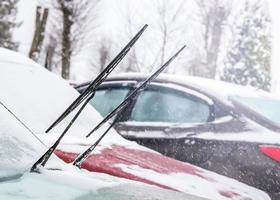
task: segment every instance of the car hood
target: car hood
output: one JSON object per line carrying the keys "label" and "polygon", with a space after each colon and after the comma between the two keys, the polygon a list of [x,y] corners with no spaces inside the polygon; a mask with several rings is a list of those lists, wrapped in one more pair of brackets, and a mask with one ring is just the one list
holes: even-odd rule
{"label": "car hood", "polygon": [[42,174],[30,173],[26,173],[19,178],[12,181],[1,182],[0,193],[0,199],[11,200],[31,200],[29,199],[38,200],[54,199],[67,200],[85,200],[89,199],[102,200],[110,199],[119,200],[150,200],[159,199],[190,200],[210,200],[208,199],[164,189],[163,189],[142,183],[119,178],[104,174],[84,172],[80,170],[70,169],[59,171],[44,170]]}
{"label": "car hood", "polygon": [[[65,120],[50,133],[46,134],[44,132],[48,127],[78,95],[78,94],[69,84],[23,56],[0,48],[0,90],[2,91],[0,95],[0,101],[5,113],[11,117],[11,122],[2,124],[1,129],[1,135],[8,134],[11,140],[19,140],[14,146],[22,146],[19,151],[12,152],[13,156],[25,152],[20,159],[17,158],[10,162],[7,161],[7,166],[15,166],[16,169],[19,161],[24,160],[22,165],[24,169],[28,169],[31,165],[46,148],[41,142],[48,146],[53,143],[58,136],[69,121],[71,115]],[[172,191],[178,191],[200,197],[218,200],[251,200],[262,200],[270,198],[264,192],[236,181],[202,169],[195,166],[168,158],[138,145],[135,143],[127,141],[121,137],[112,129],[98,147],[98,149],[84,162],[83,167],[91,171],[101,172],[158,186],[162,188],[167,188]],[[63,140],[56,153],[66,161],[71,162],[76,155],[84,150],[107,128],[107,124],[95,134],[88,139],[84,136],[101,120],[101,116],[89,104]],[[53,161],[47,164],[47,168],[56,168],[61,169],[63,165],[53,156]],[[5,150],[6,154],[13,150],[12,145],[8,145]],[[18,129],[11,129],[15,121],[22,128]],[[34,142],[36,137],[40,137]],[[33,140],[30,139],[32,135]]]}

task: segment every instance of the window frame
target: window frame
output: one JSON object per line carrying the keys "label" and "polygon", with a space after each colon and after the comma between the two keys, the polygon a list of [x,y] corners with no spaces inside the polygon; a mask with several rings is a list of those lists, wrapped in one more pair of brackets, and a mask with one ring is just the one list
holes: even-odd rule
{"label": "window frame", "polygon": [[[192,96],[199,99],[207,105],[208,105],[210,113],[209,118],[208,116],[207,122],[201,123],[182,123],[185,124],[195,124],[193,125],[201,124],[210,123],[215,121],[215,109],[214,102],[212,99],[198,91],[191,89],[186,86],[184,86],[170,82],[158,82],[156,81],[149,84],[147,88],[153,88],[160,87],[178,91],[179,92],[184,93],[187,95]],[[115,88],[123,87],[124,85],[129,88],[129,91],[127,95],[128,96],[130,92],[136,88],[143,80],[107,80],[109,81],[105,81],[95,90],[102,90],[110,87],[110,88],[114,87]],[[135,97],[130,103],[130,106],[124,112],[126,113],[122,113],[122,116],[118,117],[118,121],[117,122],[121,123],[132,122],[129,120],[131,117],[132,111],[138,99],[139,95],[139,92]],[[81,92],[85,90],[88,85],[85,85],[77,89]],[[164,122],[167,124],[173,125],[176,124],[183,124],[181,123]],[[148,123],[152,123],[152,122],[142,122],[146,124]],[[140,124],[141,122],[136,122]],[[157,123],[158,122],[154,122],[153,123]]]}
{"label": "window frame", "polygon": [[[208,118],[206,122],[200,122],[196,123],[190,122],[177,122],[179,123],[173,122],[136,122],[140,124],[143,123],[147,124],[148,123],[157,123],[162,124],[160,123],[169,124],[203,124],[211,122],[215,121],[214,120],[214,104],[213,100],[201,93],[183,86],[172,83],[160,82],[153,82],[149,84],[147,88],[154,90],[157,90],[157,88],[161,88],[169,90],[174,90],[175,92],[182,93],[182,95],[189,96],[193,97],[194,99],[198,99],[209,107],[209,114]],[[126,120],[124,121],[119,121],[122,122],[126,122],[130,123],[135,121],[128,120],[131,118],[132,112],[140,94],[139,92],[137,96],[132,103],[129,114]],[[138,83],[141,82],[140,80]],[[145,91],[144,89],[143,92]]]}

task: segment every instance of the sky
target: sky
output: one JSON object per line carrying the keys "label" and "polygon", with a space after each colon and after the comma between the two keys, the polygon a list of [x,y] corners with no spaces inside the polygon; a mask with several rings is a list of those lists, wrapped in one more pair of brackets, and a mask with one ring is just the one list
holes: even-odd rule
{"label": "sky", "polygon": [[[125,44],[121,41],[126,41],[122,36],[123,31],[127,31],[124,26],[127,13],[129,9],[133,19],[133,23],[138,25],[133,29],[137,30],[143,26],[144,22],[150,24],[150,29],[143,36],[144,40],[149,38],[152,41],[156,40],[156,32],[151,31],[156,24],[157,20],[155,15],[153,15],[151,7],[151,0],[133,0],[135,1],[127,0],[102,0],[99,11],[100,16],[99,23],[103,25],[101,29],[102,33],[112,38],[118,38],[120,41],[120,45]],[[20,0],[19,5],[18,20],[24,24],[15,32],[15,38],[20,41],[21,44],[19,50],[21,53],[27,54],[32,40],[34,29],[35,15],[36,5],[46,1],[40,0]],[[273,78],[272,82],[273,86],[272,91],[280,95],[280,47],[280,20],[279,18],[280,2],[276,0],[267,0],[272,18],[273,43],[272,58],[272,74]],[[190,0],[185,5],[191,8]],[[189,46],[196,45],[191,42],[193,41],[188,41]]]}

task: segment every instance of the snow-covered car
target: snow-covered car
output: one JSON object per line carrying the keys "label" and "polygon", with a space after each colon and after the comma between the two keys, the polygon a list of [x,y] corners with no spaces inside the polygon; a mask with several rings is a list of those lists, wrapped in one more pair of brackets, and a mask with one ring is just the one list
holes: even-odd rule
{"label": "snow-covered car", "polygon": [[6,105],[0,102],[0,116],[1,120],[0,125],[0,147],[1,151],[0,156],[0,199],[11,200],[41,200],[46,199],[69,200],[73,199],[78,200],[94,199],[101,200],[107,199],[124,200],[128,199],[135,200],[147,199],[148,200],[170,198],[168,199],[182,200],[186,199],[195,200],[207,200],[206,198],[202,198],[195,196],[164,189],[146,184],[117,177],[102,173],[98,173],[83,171],[73,166],[67,165],[55,156],[50,161],[46,169],[42,169],[40,174],[28,172],[32,165],[41,155],[47,148],[34,134]]}
{"label": "snow-covered car", "polygon": [[[269,93],[255,89],[203,78],[162,74],[146,89],[137,96],[123,112],[119,114],[115,129],[125,138],[136,142],[166,155],[236,179],[261,189],[269,193],[276,199],[280,199],[280,99]],[[111,76],[98,88],[94,99],[90,102],[104,117],[112,110],[142,81],[146,79],[148,75],[135,73],[127,73]],[[89,82],[76,85],[77,90],[82,92]]]}
{"label": "snow-covered car", "polygon": [[[83,163],[81,167],[88,170],[80,170],[71,164],[76,155],[87,149],[103,132],[108,127],[107,123],[89,138],[85,138],[85,134],[102,119],[98,113],[92,106],[88,105],[63,139],[56,152],[57,156],[53,155],[44,168],[39,168],[40,173],[30,173],[29,170],[34,163],[59,136],[74,114],[72,113],[49,133],[44,133],[47,128],[79,94],[65,81],[23,56],[0,48],[0,111],[1,121],[0,125],[1,161],[0,167],[1,175],[0,199],[7,199],[110,199],[170,199],[211,200],[270,200],[269,196],[262,191],[237,181],[200,168],[190,164],[171,159],[138,144],[124,139],[111,129],[109,133],[91,155]],[[69,163],[68,165],[62,162],[58,157]]]}

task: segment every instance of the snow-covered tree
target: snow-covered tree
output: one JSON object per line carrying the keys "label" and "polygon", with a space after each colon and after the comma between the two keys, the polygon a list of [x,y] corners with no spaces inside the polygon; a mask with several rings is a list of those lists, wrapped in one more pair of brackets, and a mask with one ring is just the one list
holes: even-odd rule
{"label": "snow-covered tree", "polygon": [[14,28],[19,24],[15,22],[17,11],[16,3],[17,5],[18,0],[1,0],[0,3],[0,47],[8,48],[14,50],[16,50],[18,46],[18,44],[14,41],[12,40],[12,36],[13,28]]}
{"label": "snow-covered tree", "polygon": [[271,38],[270,35],[270,20],[265,6],[262,1],[253,2],[253,6],[247,0],[241,13],[240,12],[233,28],[233,39],[225,60],[225,67],[221,79],[227,81],[242,85],[250,85],[257,88],[265,90],[270,90],[270,74]]}

